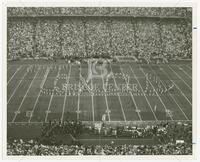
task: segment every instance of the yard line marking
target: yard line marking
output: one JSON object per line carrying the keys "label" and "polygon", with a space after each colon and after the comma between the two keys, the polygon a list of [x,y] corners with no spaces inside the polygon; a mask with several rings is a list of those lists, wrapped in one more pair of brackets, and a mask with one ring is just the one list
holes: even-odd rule
{"label": "yard line marking", "polygon": [[168,65],[169,68],[177,75],[179,79],[181,79],[190,90],[192,90],[192,89],[180,76]]}
{"label": "yard line marking", "polygon": [[[148,78],[147,76],[147,79],[154,90],[157,96],[164,107],[165,109],[165,111],[167,111],[167,107],[166,106],[160,97],[155,88],[151,82]],[[140,72],[141,70],[145,77],[145,74],[143,69],[140,65]],[[171,115],[169,115],[171,119],[172,121],[173,119]]]}
{"label": "yard line marking", "polygon": [[150,108],[150,110],[151,110],[156,121],[158,120],[149,102],[146,96],[140,83],[137,77],[133,71],[132,67],[129,65],[129,67],[132,72],[132,73],[134,76],[141,89],[144,96]]}
{"label": "yard line marking", "polygon": [[[175,99],[172,95],[170,91],[169,92],[170,97],[174,100],[174,101],[181,111],[186,119],[186,120],[190,120],[189,119],[186,115],[185,113]],[[149,66],[152,72],[158,77],[157,72],[156,74],[155,70],[153,70],[151,66]],[[160,79],[159,79],[163,86],[165,86],[162,80]]]}
{"label": "yard line marking", "polygon": [[[35,102],[32,110],[32,114],[31,114],[28,122],[30,123],[31,120],[34,112],[37,104],[42,91],[41,88],[39,92],[39,93]],[[47,68],[45,73],[44,78],[41,84],[40,83],[40,87],[43,87],[47,78],[47,76],[50,70],[48,69],[50,68]]]}
{"label": "yard line marking", "polygon": [[[23,98],[19,106],[17,111],[20,111],[22,105],[31,87],[37,75],[40,70],[39,69],[36,73],[29,86],[28,89],[23,97]],[[17,116],[17,113],[15,113],[15,115],[13,119],[12,118],[12,122],[14,122]]]}
{"label": "yard line marking", "polygon": [[25,76],[29,73],[27,72],[26,71],[18,84],[15,88],[12,94],[8,100],[7,103],[8,105],[10,101],[14,95],[18,88],[21,84],[21,82],[24,80]]}
{"label": "yard line marking", "polygon": [[81,67],[80,65],[79,76],[79,89],[77,90],[80,91],[79,93],[78,91],[78,96],[77,110],[77,120],[79,120],[79,117],[80,113],[79,115],[80,111],[80,99],[81,88],[80,89],[81,85],[80,83],[81,71]]}
{"label": "yard line marking", "polygon": [[[54,89],[53,92],[51,95],[50,100],[48,106],[48,108],[46,112],[50,112],[49,111],[51,104],[54,94]],[[46,113],[45,119],[45,123],[46,121],[47,123],[48,113]],[[59,67],[58,72],[58,73],[56,77],[59,77],[60,69]],[[57,83],[57,79],[55,82],[55,86]],[[51,70],[51,69],[50,68],[50,70]]]}
{"label": "yard line marking", "polygon": [[67,94],[68,85],[71,73],[71,66],[70,64],[68,75],[68,77],[66,77],[66,82],[67,80],[66,86],[64,99],[63,108],[61,118],[61,124],[63,121],[65,109],[66,100]]}
{"label": "yard line marking", "polygon": [[164,72],[162,73],[166,73],[165,74],[177,88],[180,92],[185,98],[188,102],[191,106],[192,104],[189,100],[181,90],[177,85],[172,79],[170,79],[169,75],[162,69],[159,69]]}
{"label": "yard line marking", "polygon": [[[122,105],[121,99],[119,93],[117,93],[120,104],[120,105],[124,119],[126,122],[126,118],[123,106]],[[118,88],[114,75],[113,77],[116,89],[117,88],[118,90]],[[113,74],[112,68],[111,65],[109,65],[112,73]]]}
{"label": "yard line marking", "polygon": [[[110,116],[110,112],[107,99],[106,90],[104,89],[105,93],[104,94],[106,105],[107,111],[106,109],[107,113],[109,122],[111,121]],[[103,76],[102,73],[102,68],[101,71],[101,77],[103,85],[103,88],[105,87],[104,82]]]}
{"label": "yard line marking", "polygon": [[[91,98],[92,100],[92,111],[93,123],[95,121],[94,110],[94,104],[93,93],[92,91]],[[91,86],[92,90],[93,91],[93,77],[91,77]]]}
{"label": "yard line marking", "polygon": [[182,68],[181,69],[178,65],[174,65],[178,68],[186,75],[191,79],[193,78]]}
{"label": "yard line marking", "polygon": [[23,66],[21,66],[18,68],[17,69],[11,77],[7,83],[7,86],[16,74],[21,68]]}
{"label": "yard line marking", "polygon": [[[137,111],[136,111],[138,115],[138,117],[139,117],[140,121],[142,121],[141,115],[140,115],[140,112],[139,112],[140,111],[136,103],[135,99],[134,99],[133,94],[129,91],[129,93],[131,95],[132,100],[135,106]],[[119,65],[121,72],[124,74],[124,72],[123,72],[123,68],[121,68],[121,66]],[[128,84],[125,78],[124,79],[125,80],[126,84],[128,86]],[[123,76],[124,77],[124,75]],[[138,110],[139,110],[139,111]]]}

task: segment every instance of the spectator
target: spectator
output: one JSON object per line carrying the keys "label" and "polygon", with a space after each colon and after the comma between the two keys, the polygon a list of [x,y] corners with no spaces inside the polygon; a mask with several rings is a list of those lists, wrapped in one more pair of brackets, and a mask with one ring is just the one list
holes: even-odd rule
{"label": "spectator", "polygon": [[[121,19],[113,17],[111,18],[102,18],[95,19],[82,17],[78,18],[71,18],[65,17],[61,19],[53,18],[37,18],[33,17],[29,19],[23,18],[17,18],[17,15],[27,15],[31,14],[40,15],[57,15],[60,13],[70,15],[83,15],[81,14],[105,15],[110,14],[114,16],[121,15],[141,15],[146,16],[150,15],[157,16],[167,15],[169,17],[173,15],[178,16],[182,15],[186,17],[189,11],[184,8],[179,9],[175,8],[167,8],[163,9],[157,8],[100,8],[46,8],[31,8],[29,12],[26,8],[9,8],[9,14],[13,16],[16,15],[16,19],[8,19],[8,58],[12,59],[21,58],[29,58],[44,57],[49,59],[58,58],[71,58],[104,57],[108,58],[116,55],[125,56],[132,55],[137,56],[140,60],[144,60],[148,63],[154,62],[167,62],[168,59],[192,58],[192,27],[190,19],[181,19],[183,18],[169,19],[165,18],[161,19],[151,19],[148,17],[145,18]],[[160,15],[156,13],[162,13]]]}
{"label": "spectator", "polygon": [[[7,145],[8,151],[8,155],[185,155],[192,154],[192,126],[191,122],[172,122],[168,123],[166,122],[154,125],[155,126],[137,127],[126,126],[118,127],[110,126],[108,125],[106,129],[112,130],[105,136],[110,136],[114,132],[118,132],[117,133],[118,140],[122,136],[129,136],[133,138],[141,138],[153,137],[158,139],[161,144],[151,145],[122,145],[116,146],[113,141],[110,145],[93,145],[89,146],[81,145],[61,145],[55,142],[54,138],[56,134],[71,134],[76,138],[84,132],[85,133],[94,134],[96,131],[88,126],[84,125],[80,122],[74,121],[67,121],[63,123],[55,121],[44,124],[42,131],[42,136],[37,140],[24,141],[22,140],[9,140]],[[182,140],[182,143],[178,143],[177,140]],[[102,136],[104,133],[104,128],[102,128]],[[128,133],[133,131],[133,134]]]}

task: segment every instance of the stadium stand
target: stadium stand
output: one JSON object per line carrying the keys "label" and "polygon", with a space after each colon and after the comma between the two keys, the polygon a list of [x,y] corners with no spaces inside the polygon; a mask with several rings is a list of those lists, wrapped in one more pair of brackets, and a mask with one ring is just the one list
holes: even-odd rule
{"label": "stadium stand", "polygon": [[133,55],[150,62],[154,58],[165,58],[170,59],[191,58],[192,28],[190,20],[191,12],[188,8],[167,8],[114,8],[8,8],[8,59],[44,57],[50,58],[54,57],[59,58],[65,58],[71,56],[75,57],[108,56],[122,56]]}

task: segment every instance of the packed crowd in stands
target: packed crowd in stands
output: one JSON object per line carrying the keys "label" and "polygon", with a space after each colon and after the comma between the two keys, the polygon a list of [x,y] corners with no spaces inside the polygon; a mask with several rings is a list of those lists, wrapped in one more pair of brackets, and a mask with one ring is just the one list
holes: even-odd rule
{"label": "packed crowd in stands", "polygon": [[99,19],[87,19],[77,18],[69,19],[65,18],[60,20],[52,19],[38,19],[38,21],[21,19],[12,20],[8,20],[8,58],[12,60],[19,58],[35,58],[39,57],[54,58],[81,57],[110,56],[136,56],[140,59],[144,59],[148,63],[149,63],[159,58],[168,59],[180,59],[191,58],[192,54],[192,37],[191,28],[192,30],[191,22],[184,20],[172,20],[162,19],[161,21],[149,19],[125,20],[112,18],[108,19],[101,18]]}
{"label": "packed crowd in stands", "polygon": [[8,156],[11,155],[32,155],[45,156],[66,155],[191,155],[192,153],[192,147],[191,145],[183,144],[172,144],[172,143],[161,145],[125,145],[116,146],[110,145],[94,145],[90,146],[82,145],[58,145],[60,146],[54,145],[52,146],[40,144],[36,141],[32,140],[26,142],[22,140],[16,140],[13,142],[8,144],[7,147],[7,152]]}
{"label": "packed crowd in stands", "polygon": [[36,45],[36,55],[43,56],[41,57],[46,57],[50,58],[55,56],[59,56],[60,52],[60,44],[61,40],[59,30],[59,23],[55,20],[41,20],[37,23],[36,28],[36,36],[35,41]]}
{"label": "packed crowd in stands", "polygon": [[[160,39],[161,39],[159,26],[158,21],[154,21],[148,20],[145,21],[141,20],[137,20],[136,41],[138,45],[138,48],[139,58],[143,58],[149,62],[151,61],[151,56],[154,54],[158,55],[158,54],[162,53],[160,52],[161,46]],[[172,37],[171,37],[172,39],[174,38]]]}
{"label": "packed crowd in stands", "polygon": [[109,22],[103,19],[99,20],[101,21],[91,20],[87,21],[86,26],[86,36],[87,34],[86,40],[87,52],[89,56],[93,56],[98,55],[96,56],[109,55],[110,53],[110,43],[109,26]]}
{"label": "packed crowd in stands", "polygon": [[69,56],[84,57],[86,57],[85,47],[84,38],[84,25],[81,20],[82,19],[64,19],[62,23],[61,31],[62,39],[62,51],[61,51],[64,58],[65,58]]}
{"label": "packed crowd in stands", "polygon": [[[167,21],[168,20],[164,21],[163,20],[162,27],[162,33],[161,31],[162,43],[163,51],[166,53],[164,54],[169,56],[167,57],[173,58],[175,58],[174,59],[179,57],[186,58],[191,58],[192,56],[192,34],[189,34],[191,30],[192,26],[191,27],[191,22],[186,22],[182,20],[171,21],[171,25],[169,27],[169,20]],[[180,33],[185,33],[183,34]],[[171,39],[172,38],[174,39]]]}
{"label": "packed crowd in stands", "polygon": [[[146,136],[157,139],[160,142],[154,145],[150,144],[135,145],[131,144],[117,145],[112,141],[106,145],[104,144],[100,145],[100,144],[89,145],[81,144],[81,142],[77,143],[67,144],[52,142],[53,140],[52,136],[58,134],[72,134],[76,139],[82,134],[90,131],[90,134],[95,133],[100,133],[99,135],[103,136],[101,132],[97,131],[94,126],[91,130],[91,126],[85,125],[80,122],[74,121],[67,121],[63,123],[54,121],[45,124],[42,130],[42,134],[39,140],[31,140],[13,139],[8,141],[7,148],[7,154],[10,155],[188,155],[192,154],[192,122],[166,122],[150,126],[136,127],[126,126],[116,127],[112,126],[112,130],[116,130],[117,134],[116,140],[117,139],[121,140],[119,135],[123,132],[129,132],[129,131],[133,132],[130,139],[135,138],[145,138]],[[111,130],[111,126],[106,124],[102,126],[102,133],[105,127],[109,127]],[[109,137],[109,133],[105,135]],[[122,137],[127,135],[124,133]]]}
{"label": "packed crowd in stands", "polygon": [[136,49],[136,38],[135,33],[137,30],[134,25],[135,22],[124,20],[120,19],[122,20],[114,20],[112,21],[111,30],[111,45],[112,51],[114,55],[128,56],[135,55]]}
{"label": "packed crowd in stands", "polygon": [[8,58],[12,59],[23,58],[28,58],[32,56],[33,56],[33,49],[34,43],[33,39],[34,31],[33,26],[31,21],[23,20],[13,20],[8,22]]}

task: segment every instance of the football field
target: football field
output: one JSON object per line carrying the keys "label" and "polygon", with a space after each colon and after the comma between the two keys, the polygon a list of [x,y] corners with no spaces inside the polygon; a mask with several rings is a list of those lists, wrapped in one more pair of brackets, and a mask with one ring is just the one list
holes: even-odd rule
{"label": "football field", "polygon": [[[188,61],[183,63],[180,62],[167,64],[151,64],[123,63],[110,63],[106,68],[107,72],[112,74],[108,80],[100,75],[87,82],[89,67],[87,63],[77,64],[70,64],[63,62],[57,62],[49,63],[29,61],[7,63],[7,123],[38,123],[51,121],[55,119],[60,121],[71,120],[79,120],[87,122],[97,122],[102,120],[102,117],[105,113],[107,122],[127,122],[160,121],[165,121],[192,120],[192,63]],[[97,72],[101,75],[103,71],[97,68]],[[131,91],[129,86],[132,86]],[[84,87],[82,90],[80,87]],[[107,92],[105,90],[106,86]]]}

